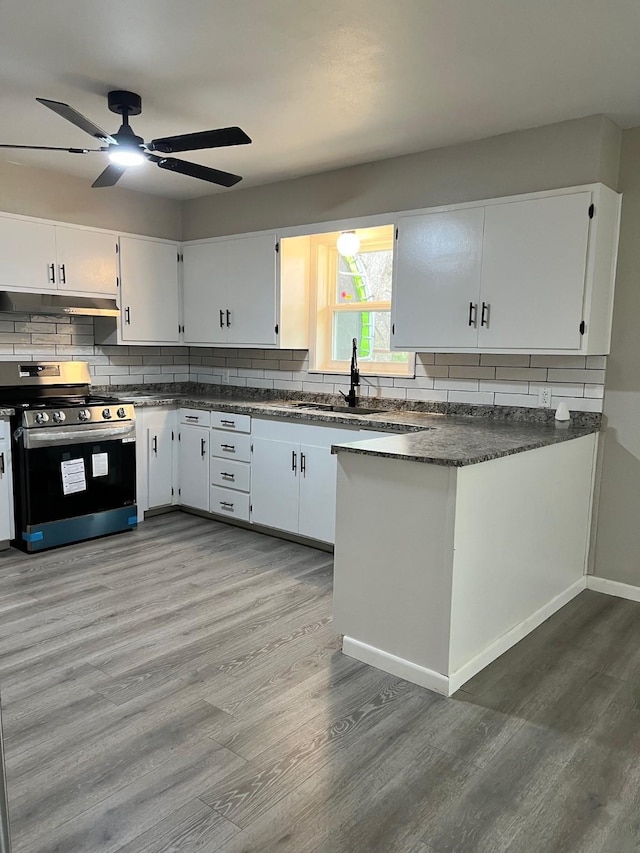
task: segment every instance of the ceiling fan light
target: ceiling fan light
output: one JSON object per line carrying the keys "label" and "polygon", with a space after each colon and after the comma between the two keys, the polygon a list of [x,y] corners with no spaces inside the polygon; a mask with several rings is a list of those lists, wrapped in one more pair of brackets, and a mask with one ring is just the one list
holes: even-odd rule
{"label": "ceiling fan light", "polygon": [[110,146],[108,154],[110,160],[114,163],[118,165],[127,167],[141,165],[145,159],[144,155],[137,146]]}
{"label": "ceiling fan light", "polygon": [[359,251],[360,245],[360,239],[355,231],[343,231],[339,236],[337,240],[336,247],[339,254],[343,256],[353,256]]}

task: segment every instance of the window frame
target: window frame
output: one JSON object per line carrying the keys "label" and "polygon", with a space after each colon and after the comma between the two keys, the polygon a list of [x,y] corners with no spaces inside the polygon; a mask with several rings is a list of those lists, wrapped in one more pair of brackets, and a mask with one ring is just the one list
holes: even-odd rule
{"label": "window frame", "polygon": [[[333,360],[333,352],[334,318],[337,313],[355,313],[392,312],[392,300],[371,302],[339,303],[336,297],[339,256],[336,245],[340,231],[313,235],[311,241],[312,298],[311,302],[310,361],[309,373],[327,373],[339,375],[350,375],[350,365],[348,360]],[[409,352],[406,362],[359,361],[360,375],[411,378],[415,376],[415,353]],[[359,229],[355,232],[361,237],[361,251],[394,251],[395,224]]]}

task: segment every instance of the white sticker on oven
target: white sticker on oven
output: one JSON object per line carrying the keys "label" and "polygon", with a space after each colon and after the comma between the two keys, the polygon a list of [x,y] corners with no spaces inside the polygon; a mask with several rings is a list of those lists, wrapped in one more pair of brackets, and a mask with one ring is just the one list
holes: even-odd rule
{"label": "white sticker on oven", "polygon": [[61,461],[61,468],[63,491],[64,495],[72,494],[84,491],[87,489],[84,460],[83,458],[71,460]]}
{"label": "white sticker on oven", "polygon": [[108,453],[98,453],[92,455],[92,477],[96,478],[97,477],[106,476],[109,471]]}

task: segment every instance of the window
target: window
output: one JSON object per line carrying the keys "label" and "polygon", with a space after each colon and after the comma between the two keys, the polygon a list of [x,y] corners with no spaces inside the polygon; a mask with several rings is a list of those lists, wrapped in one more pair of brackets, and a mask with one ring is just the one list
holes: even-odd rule
{"label": "window", "polygon": [[340,232],[317,235],[312,238],[311,255],[311,267],[315,275],[315,318],[312,317],[312,369],[333,373],[348,373],[353,339],[358,340],[358,359],[361,372],[366,375],[413,375],[414,357],[410,353],[391,351],[391,308],[394,225],[357,230],[361,245],[356,255],[342,257],[337,251],[336,244]]}

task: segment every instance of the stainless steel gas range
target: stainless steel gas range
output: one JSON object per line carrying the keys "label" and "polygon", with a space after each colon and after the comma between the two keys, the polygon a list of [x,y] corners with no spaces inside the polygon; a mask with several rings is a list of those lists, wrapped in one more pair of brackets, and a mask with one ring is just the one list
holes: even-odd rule
{"label": "stainless steel gas range", "polygon": [[0,403],[17,410],[11,421],[16,535],[14,546],[31,552],[131,529],[137,525],[135,447],[135,412],[133,406],[113,398],[96,396],[90,394],[90,372],[86,362],[0,362]]}

